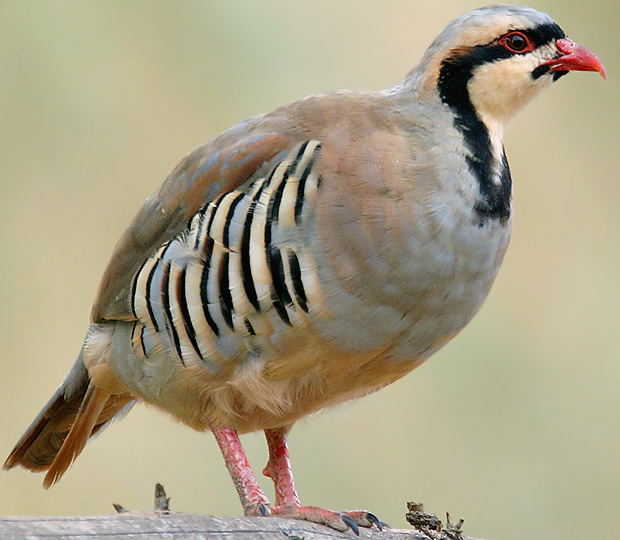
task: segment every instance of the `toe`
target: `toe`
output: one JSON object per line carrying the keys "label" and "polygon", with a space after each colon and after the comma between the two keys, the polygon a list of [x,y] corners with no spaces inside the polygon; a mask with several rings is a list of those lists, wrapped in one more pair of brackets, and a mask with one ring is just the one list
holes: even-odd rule
{"label": "toe", "polygon": [[354,519],[348,517],[344,514],[316,507],[304,506],[280,506],[271,509],[271,514],[279,517],[303,520],[327,526],[333,529],[343,532],[351,529],[354,533],[359,534],[359,529]]}
{"label": "toe", "polygon": [[381,521],[373,514],[367,511],[363,510],[355,510],[353,511],[344,511],[343,514],[347,516],[355,522],[359,526],[369,528],[375,526],[378,530],[383,530],[384,527],[389,528],[387,524]]}
{"label": "toe", "polygon": [[321,524],[342,532],[350,530],[355,534],[359,536],[359,527],[364,527],[369,528],[374,526],[381,530],[387,525],[382,522],[373,514],[364,510],[337,512],[316,507],[302,506],[280,506],[271,509],[271,514],[281,517],[287,518],[298,519]]}

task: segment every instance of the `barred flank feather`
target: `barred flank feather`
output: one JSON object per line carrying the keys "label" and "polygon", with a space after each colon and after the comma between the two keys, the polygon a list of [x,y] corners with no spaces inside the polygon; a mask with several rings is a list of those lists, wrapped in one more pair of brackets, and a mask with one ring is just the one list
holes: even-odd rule
{"label": "barred flank feather", "polygon": [[139,355],[147,358],[162,348],[175,354],[182,366],[187,368],[204,367],[209,371],[217,371],[220,357],[228,359],[232,356],[227,342],[234,341],[233,352],[248,337],[263,333],[273,333],[271,322],[264,314],[271,309],[285,326],[298,326],[318,294],[313,285],[312,257],[302,241],[280,247],[281,237],[297,238],[308,224],[321,180],[316,164],[322,148],[318,140],[308,140],[294,146],[270,171],[246,186],[224,193],[198,210],[189,221],[187,227],[156,251],[139,269],[132,284],[130,302],[133,315],[141,326],[139,336],[151,337],[147,346],[135,339]]}

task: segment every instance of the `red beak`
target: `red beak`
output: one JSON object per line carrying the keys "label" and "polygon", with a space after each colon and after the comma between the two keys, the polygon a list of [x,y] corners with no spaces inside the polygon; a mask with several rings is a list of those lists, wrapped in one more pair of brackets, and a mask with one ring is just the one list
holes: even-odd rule
{"label": "red beak", "polygon": [[606,78],[605,71],[602,64],[594,54],[587,49],[567,38],[563,38],[556,41],[556,45],[561,56],[546,61],[541,65],[548,65],[551,71],[595,71],[601,74],[604,79]]}

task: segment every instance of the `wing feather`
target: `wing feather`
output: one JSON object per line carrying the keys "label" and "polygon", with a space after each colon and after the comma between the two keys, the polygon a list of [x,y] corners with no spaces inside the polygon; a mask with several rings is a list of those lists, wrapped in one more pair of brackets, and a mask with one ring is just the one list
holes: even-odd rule
{"label": "wing feather", "polygon": [[242,122],[196,149],[183,159],[168,177],[160,189],[148,198],[119,241],[102,278],[91,313],[91,321],[96,323],[108,320],[135,320],[130,301],[133,277],[148,258],[183,229],[194,214],[207,202],[216,198],[219,194],[235,189],[261,171],[298,141],[300,136],[291,123],[280,116],[268,115]]}

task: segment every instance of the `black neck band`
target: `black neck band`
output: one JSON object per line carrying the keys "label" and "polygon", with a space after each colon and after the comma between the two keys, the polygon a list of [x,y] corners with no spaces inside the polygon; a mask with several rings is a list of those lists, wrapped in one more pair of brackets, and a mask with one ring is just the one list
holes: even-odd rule
{"label": "black neck band", "polygon": [[[467,86],[475,69],[483,64],[492,62],[520,54],[508,51],[497,40],[488,44],[471,48],[464,53],[460,51],[442,61],[437,85],[441,101],[450,107],[455,116],[454,121],[455,126],[463,135],[469,154],[466,158],[470,170],[479,183],[480,199],[473,208],[481,219],[498,219],[504,221],[509,217],[511,206],[511,176],[503,148],[501,157],[498,164],[493,155],[488,129],[477,114],[471,102]],[[521,30],[531,41],[536,49],[565,36],[562,30],[555,24],[545,24],[533,29]],[[531,74],[534,79],[546,73],[541,69],[537,69]]]}

